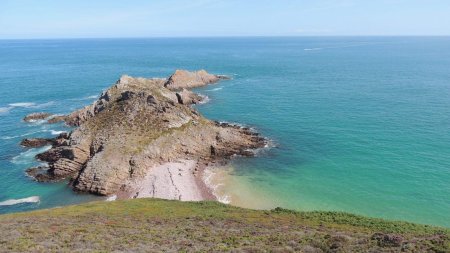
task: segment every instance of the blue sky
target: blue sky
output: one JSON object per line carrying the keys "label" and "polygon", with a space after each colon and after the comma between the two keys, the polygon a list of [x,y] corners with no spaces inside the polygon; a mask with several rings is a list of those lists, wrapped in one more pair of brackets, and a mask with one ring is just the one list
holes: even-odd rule
{"label": "blue sky", "polygon": [[0,39],[17,38],[56,38],[123,37],[183,37],[206,36],[325,36],[348,35],[450,35],[450,0],[316,0],[312,1],[294,0],[167,0],[51,0],[0,0]]}

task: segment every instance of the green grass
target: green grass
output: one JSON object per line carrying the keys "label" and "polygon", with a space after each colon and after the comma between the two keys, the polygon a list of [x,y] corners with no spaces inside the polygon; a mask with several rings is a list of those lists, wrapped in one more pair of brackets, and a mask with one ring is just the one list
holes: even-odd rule
{"label": "green grass", "polygon": [[153,199],[139,199],[135,200],[108,202],[95,202],[81,205],[22,213],[9,214],[0,216],[0,251],[40,251],[45,252],[78,251],[82,252],[143,251],[223,251],[240,250],[246,252],[300,251],[309,252],[365,252],[371,250],[382,252],[402,251],[421,252],[450,252],[450,233],[448,229],[402,222],[395,222],[336,212],[296,212],[279,208],[269,211],[260,211],[233,207],[215,202],[184,202]]}

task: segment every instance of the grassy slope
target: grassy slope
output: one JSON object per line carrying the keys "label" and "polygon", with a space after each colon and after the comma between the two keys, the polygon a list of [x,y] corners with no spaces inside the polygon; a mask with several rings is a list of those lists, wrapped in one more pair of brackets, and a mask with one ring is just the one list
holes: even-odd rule
{"label": "grassy slope", "polygon": [[138,199],[125,201],[101,202],[23,213],[10,214],[0,216],[0,251],[78,251],[82,252],[95,251],[216,251],[236,249],[254,252],[264,251],[347,252],[375,250],[377,252],[405,251],[423,251],[450,252],[450,230],[402,222],[394,222],[335,212],[297,212],[281,209],[269,211],[258,211],[233,207],[214,202],[184,202],[150,199]]}

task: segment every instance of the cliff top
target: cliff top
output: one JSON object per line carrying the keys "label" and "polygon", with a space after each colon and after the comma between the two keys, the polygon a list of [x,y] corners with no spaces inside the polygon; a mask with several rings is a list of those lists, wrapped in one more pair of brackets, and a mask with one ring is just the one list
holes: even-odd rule
{"label": "cliff top", "polygon": [[124,201],[90,203],[81,205],[0,216],[0,243],[2,249],[10,251],[77,251],[81,252],[104,251],[130,251],[139,252],[151,250],[160,251],[222,251],[241,250],[248,252],[278,251],[283,252],[297,251],[308,252],[398,252],[450,252],[450,230],[446,229],[403,222],[395,222],[336,212],[296,212],[278,208],[270,211],[260,211],[233,207],[214,202],[185,202],[154,199],[136,199]]}

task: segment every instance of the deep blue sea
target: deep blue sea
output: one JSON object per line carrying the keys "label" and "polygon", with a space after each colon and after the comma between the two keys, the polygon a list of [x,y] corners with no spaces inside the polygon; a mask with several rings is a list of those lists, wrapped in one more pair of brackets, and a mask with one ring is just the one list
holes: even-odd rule
{"label": "deep blue sea", "polygon": [[[48,125],[39,122],[28,124],[21,120],[28,113],[41,111],[64,114],[89,103],[123,74],[146,77],[166,77],[179,68],[192,70],[205,69],[213,73],[229,75],[234,79],[197,90],[210,98],[210,102],[196,107],[207,117],[217,120],[242,123],[255,128],[274,143],[274,147],[261,153],[255,158],[234,160],[229,171],[223,175],[221,193],[231,198],[231,204],[257,208],[271,208],[277,206],[301,210],[336,210],[396,220],[402,220],[450,227],[450,37],[300,37],[296,38],[192,38],[41,40],[0,40],[0,209],[0,213],[37,209],[102,199],[88,195],[73,193],[65,182],[48,184],[36,183],[25,175],[24,170],[38,163],[32,157],[41,150],[23,148],[18,145],[22,138],[55,136],[60,131],[71,130],[62,125]],[[25,198],[38,195],[40,202],[9,205],[1,205],[2,201]]]}

